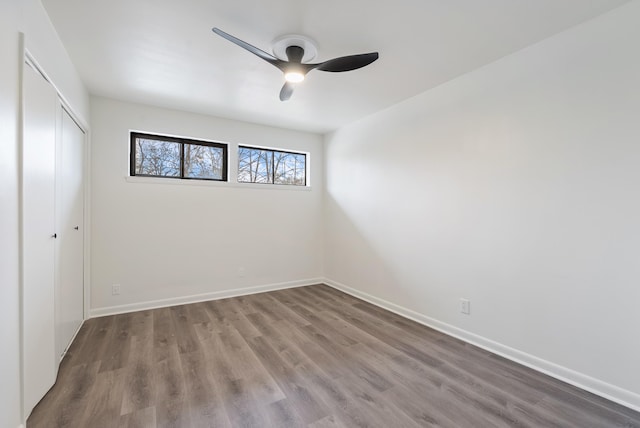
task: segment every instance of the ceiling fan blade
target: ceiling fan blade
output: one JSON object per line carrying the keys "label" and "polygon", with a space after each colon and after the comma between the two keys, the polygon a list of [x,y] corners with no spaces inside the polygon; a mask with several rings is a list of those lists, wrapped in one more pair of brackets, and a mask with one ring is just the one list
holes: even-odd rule
{"label": "ceiling fan blade", "polygon": [[211,30],[216,34],[241,47],[266,61],[280,69],[283,70],[283,67],[287,62],[280,60],[256,47],[237,38],[215,27]]}
{"label": "ceiling fan blade", "polygon": [[281,101],[285,101],[289,100],[292,95],[292,94],[295,87],[294,83],[286,82],[281,89],[279,97]]}
{"label": "ceiling fan blade", "polygon": [[372,52],[374,53],[361,54],[346,56],[332,59],[319,64],[308,64],[309,66],[313,66],[319,70],[329,72],[342,72],[349,71],[361,68],[377,60],[379,56],[378,52]]}

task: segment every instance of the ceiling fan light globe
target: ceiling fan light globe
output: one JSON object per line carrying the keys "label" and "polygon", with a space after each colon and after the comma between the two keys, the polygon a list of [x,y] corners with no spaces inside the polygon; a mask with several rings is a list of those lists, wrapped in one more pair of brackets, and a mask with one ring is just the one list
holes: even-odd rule
{"label": "ceiling fan light globe", "polygon": [[286,81],[292,83],[298,83],[303,81],[305,77],[306,76],[302,73],[297,71],[289,71],[291,72],[286,72],[284,75]]}

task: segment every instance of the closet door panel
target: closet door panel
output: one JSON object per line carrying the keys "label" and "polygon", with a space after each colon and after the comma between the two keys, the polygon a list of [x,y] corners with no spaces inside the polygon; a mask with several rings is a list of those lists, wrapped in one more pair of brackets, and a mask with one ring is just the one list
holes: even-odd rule
{"label": "closet door panel", "polygon": [[62,115],[62,129],[61,136],[58,146],[59,153],[57,171],[59,193],[57,197],[59,219],[57,228],[59,232],[58,261],[59,272],[56,290],[56,315],[57,325],[56,348],[57,355],[61,356],[70,343],[83,320],[84,289],[83,285],[84,225],[84,176],[83,167],[85,134],[63,108]]}
{"label": "closet door panel", "polygon": [[23,355],[24,411],[26,416],[55,382],[57,363],[55,352],[54,278],[55,230],[55,129],[57,97],[56,91],[41,75],[26,64],[23,75],[23,114],[22,177],[22,225],[23,322]]}

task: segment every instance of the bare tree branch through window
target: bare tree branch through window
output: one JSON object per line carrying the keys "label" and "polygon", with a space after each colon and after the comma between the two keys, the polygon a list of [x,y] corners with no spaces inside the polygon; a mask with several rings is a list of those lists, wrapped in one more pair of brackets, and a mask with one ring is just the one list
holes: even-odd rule
{"label": "bare tree branch through window", "polygon": [[131,132],[131,160],[130,171],[131,175],[208,180],[227,181],[227,144],[191,140],[180,138],[137,133]]}
{"label": "bare tree branch through window", "polygon": [[306,154],[279,151],[252,147],[240,146],[238,152],[238,182],[245,183],[260,183],[294,185],[302,186],[306,185]]}

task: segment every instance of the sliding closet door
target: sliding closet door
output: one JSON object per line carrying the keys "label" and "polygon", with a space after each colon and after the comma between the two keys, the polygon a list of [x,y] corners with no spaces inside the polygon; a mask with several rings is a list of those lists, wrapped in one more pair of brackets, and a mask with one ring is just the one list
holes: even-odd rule
{"label": "sliding closet door", "polygon": [[56,322],[57,326],[56,345],[56,352],[58,357],[62,356],[82,322],[83,316],[84,289],[83,284],[83,269],[84,201],[83,166],[85,135],[66,111],[62,108],[62,123],[60,139],[58,143],[58,164],[56,168],[58,181],[58,195],[56,199],[58,206],[58,265],[59,271],[56,292]]}
{"label": "sliding closet door", "polygon": [[55,352],[54,294],[55,214],[55,153],[57,92],[38,72],[25,64],[23,76],[23,113],[22,178],[22,217],[23,331],[23,356],[24,412],[27,417],[35,405],[55,382],[57,364]]}

